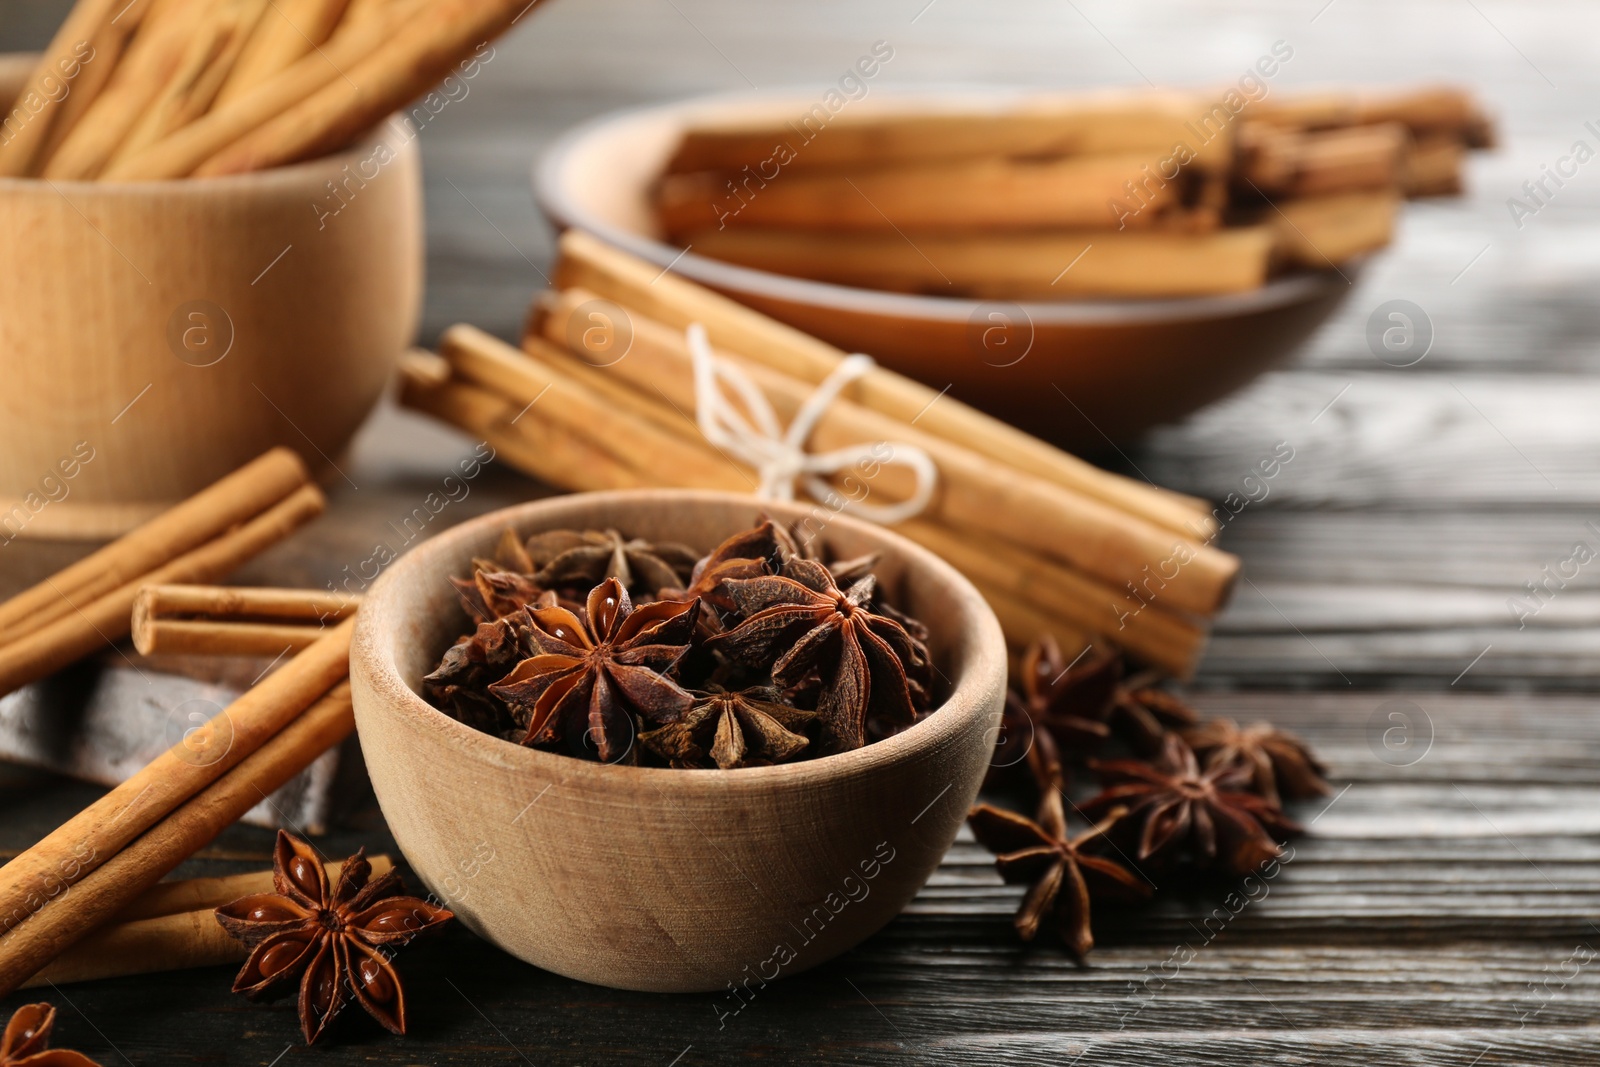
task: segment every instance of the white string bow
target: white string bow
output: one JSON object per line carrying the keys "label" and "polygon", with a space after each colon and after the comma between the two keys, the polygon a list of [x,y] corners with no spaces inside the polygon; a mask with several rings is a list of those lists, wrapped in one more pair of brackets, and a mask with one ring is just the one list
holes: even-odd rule
{"label": "white string bow", "polygon": [[[819,421],[846,386],[875,366],[872,358],[863,354],[851,354],[808,396],[785,431],[765,395],[742,369],[714,356],[703,325],[691,322],[686,333],[693,366],[697,422],[706,439],[756,470],[761,481],[755,494],[760,498],[794,501],[796,481],[817,501],[827,504],[840,496],[823,476],[840,472],[858,463],[899,464],[910,468],[916,476],[916,487],[908,499],[885,506],[850,500],[845,507],[854,515],[882,524],[893,524],[920,514],[931,501],[939,474],[931,457],[920,446],[886,441],[891,455],[881,458],[875,444],[865,443],[821,453],[808,453],[804,445]],[[732,390],[755,422],[754,426],[722,391],[721,384]]]}

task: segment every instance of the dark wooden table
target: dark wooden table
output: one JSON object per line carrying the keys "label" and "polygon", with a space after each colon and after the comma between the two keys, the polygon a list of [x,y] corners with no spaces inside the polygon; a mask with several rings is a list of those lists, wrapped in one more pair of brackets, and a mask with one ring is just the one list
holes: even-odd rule
{"label": "dark wooden table", "polygon": [[[1504,147],[1473,162],[1469,198],[1410,206],[1398,244],[1366,273],[1341,315],[1281,372],[1108,461],[1178,488],[1220,497],[1281,440],[1296,454],[1265,498],[1228,524],[1224,545],[1245,557],[1247,580],[1219,626],[1196,693],[1206,712],[1270,719],[1305,735],[1328,757],[1340,792],[1300,813],[1313,829],[1278,878],[1235,916],[1223,905],[1229,888],[1163,896],[1151,911],[1104,920],[1091,966],[1013,943],[1008,920],[1017,898],[965,835],[908,913],[842,960],[776,985],[722,1029],[711,996],[645,996],[580,985],[520,964],[461,931],[407,952],[415,1032],[404,1041],[352,1022],[326,1050],[299,1047],[289,1005],[254,1006],[229,995],[220,969],[93,983],[58,990],[61,1041],[114,1063],[697,1064],[720,1062],[1548,1064],[1594,1064],[1600,1044],[1600,702],[1600,561],[1530,594],[1582,544],[1600,548],[1600,381],[1600,163],[1589,163],[1519,229],[1505,202],[1580,139],[1592,146],[1600,9],[1572,2],[1304,0],[1142,4],[884,0],[793,5],[712,0],[563,0],[505,40],[467,98],[424,131],[430,270],[424,341],[461,319],[510,337],[550,258],[551,236],[532,208],[526,174],[540,147],[565,125],[617,106],[714,89],[828,82],[879,38],[896,48],[880,85],[956,81],[1074,84],[1230,81],[1280,38],[1295,50],[1276,83],[1466,81],[1501,114]],[[328,517],[255,565],[243,579],[320,585],[435,486],[467,442],[387,408],[361,434]],[[10,770],[0,774],[0,849],[24,847],[94,796],[92,787]],[[1435,331],[1427,358],[1405,369],[1379,363],[1365,341],[1367,317],[1392,298],[1420,304]],[[264,865],[270,837],[236,827],[185,869],[189,874]],[[36,46],[52,24],[48,5],[0,2],[0,48]],[[450,521],[546,491],[508,470],[484,477]],[[40,546],[0,561],[7,590],[72,556],[74,548]],[[371,807],[324,842],[328,852],[388,844],[381,816]]]}

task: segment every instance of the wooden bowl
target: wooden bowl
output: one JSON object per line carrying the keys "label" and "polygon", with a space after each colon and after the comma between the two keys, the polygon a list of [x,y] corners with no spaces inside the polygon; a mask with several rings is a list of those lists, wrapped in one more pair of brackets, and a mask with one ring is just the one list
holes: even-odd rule
{"label": "wooden bowl", "polygon": [[[890,293],[804,280],[713,260],[664,242],[651,211],[650,192],[687,125],[710,118],[790,121],[815,104],[817,94],[786,91],[721,95],[615,112],[578,126],[560,138],[534,168],[534,189],[542,209],[557,227],[576,227],[845,349],[866,352],[891,367],[1040,435],[1075,450],[1100,450],[1158,424],[1174,421],[1242,386],[1303,342],[1348,296],[1357,269],[1286,276],[1250,293],[1200,298],[1009,303]],[[875,88],[871,95],[849,104],[850,113],[961,110],[998,107],[1023,95],[1020,90],[984,89],[906,92]]]}
{"label": "wooden bowl", "polygon": [[[100,538],[114,536],[277,444],[296,448],[314,469],[327,472],[376,401],[418,323],[422,273],[420,155],[410,135],[393,125],[381,128],[396,156],[380,168],[369,162],[374,140],[313,162],[225,178],[124,183],[0,179],[0,433],[0,536]],[[0,100],[11,101],[32,64],[26,56],[0,61]]]}
{"label": "wooden bowl", "polygon": [[436,710],[417,695],[421,678],[469,624],[446,577],[468,573],[471,557],[488,555],[506,525],[525,535],[552,528],[609,528],[709,549],[765,512],[786,520],[810,514],[809,509],[720,493],[650,490],[573,495],[506,509],[463,524],[422,544],[393,564],[365,598],[354,637],[351,672],[358,732],[377,797],[396,840],[419,877],[475,932],[528,963],[577,979],[620,988],[659,991],[757,989],[766,981],[816,965],[859,943],[898,914],[937,867],[975,796],[991,755],[1006,683],[1006,650],[997,621],[976,590],[946,563],[894,533],[840,516],[828,522],[825,540],[841,556],[881,550],[880,576],[904,606],[934,628],[930,645],[947,690],[938,711],[903,733],[854,751],[789,765],[733,770],[681,770],[597,764],[526,748],[471,729]]}

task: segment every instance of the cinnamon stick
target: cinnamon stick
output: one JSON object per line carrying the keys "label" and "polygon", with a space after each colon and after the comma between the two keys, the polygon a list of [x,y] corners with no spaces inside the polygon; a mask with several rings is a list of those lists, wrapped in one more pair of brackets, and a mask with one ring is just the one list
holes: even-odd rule
{"label": "cinnamon stick", "polygon": [[149,573],[256,516],[311,481],[301,458],[287,448],[275,448],[55,575],[0,604],[0,645],[74,612],[71,604],[88,602]]}
{"label": "cinnamon stick", "polygon": [[88,602],[69,597],[73,613],[0,647],[0,695],[50,674],[91,653],[129,635],[133,605],[141,584],[207,581],[220,578],[279,541],[322,512],[326,502],[316,486],[306,485],[248,522],[138,578]]}
{"label": "cinnamon stick", "polygon": [[141,654],[246,655],[276,656],[308,647],[323,635],[326,626],[353,615],[361,599],[311,590],[263,588],[259,589],[196,585],[147,585],[140,592],[133,606],[131,628],[134,645]]}
{"label": "cinnamon stick", "polygon": [[1401,185],[1402,163],[1411,137],[1403,125],[1392,122],[1317,132],[1302,132],[1255,124],[1241,134],[1242,161],[1239,177],[1251,191],[1277,196],[1301,197],[1357,190],[1390,188]]}
{"label": "cinnamon stick", "polygon": [[204,15],[192,24],[184,55],[174,75],[143,111],[111,157],[111,163],[153,143],[205,113],[230,72],[238,55],[267,6],[267,0],[217,0],[206,7]]}
{"label": "cinnamon stick", "polygon": [[[114,921],[119,924],[196,910],[209,910],[248,895],[274,891],[273,871],[268,869],[247,873],[160,882],[139,895],[116,915]],[[367,857],[371,867],[371,876],[374,880],[393,868],[393,860],[384,853]],[[343,861],[330,861],[324,865],[331,880],[335,880],[343,867]]]}
{"label": "cinnamon stick", "polygon": [[988,156],[1028,159],[1126,153],[1148,154],[1151,164],[1172,153],[1178,143],[1190,145],[1198,167],[1224,169],[1231,154],[1231,124],[1212,132],[1210,140],[1197,136],[1188,126],[1207,114],[1208,104],[1199,94],[1175,92],[1117,92],[1090,94],[1042,93],[989,106],[966,104],[935,114],[889,104],[872,113],[818,114],[821,105],[786,122],[737,118],[699,122],[686,131],[666,169],[668,173],[714,170],[771,169],[775,163],[787,172],[826,167],[923,163]]}
{"label": "cinnamon stick", "polygon": [[162,819],[78,881],[57,899],[51,899],[0,938],[0,997],[4,997],[56,957],[110,919],[252,807],[311,763],[318,755],[353,732],[354,722],[347,685],[341,685],[307,710],[220,779]]}
{"label": "cinnamon stick", "polygon": [[39,170],[45,178],[56,180],[84,180],[96,177],[129,134],[131,129],[176,73],[187,51],[190,25],[203,0],[160,0],[147,16],[107,84]]}
{"label": "cinnamon stick", "polygon": [[122,847],[241,763],[344,677],[348,670],[348,649],[353,620],[347,620],[235,700],[207,724],[185,738],[0,869],[0,930],[33,921],[29,917],[112,857]]}
{"label": "cinnamon stick", "polygon": [[1198,234],[1139,231],[1081,231],[1066,233],[954,236],[944,234],[854,233],[746,228],[697,231],[682,238],[696,253],[751,268],[842,285],[901,292],[1014,300],[1056,300],[1075,297],[1120,298],[1174,298],[1246,292],[1265,283],[1273,249],[1272,232],[1260,226],[1241,226]]}
{"label": "cinnamon stick", "polygon": [[276,656],[305,649],[319,640],[324,631],[315,625],[286,623],[280,624],[202,620],[136,620],[132,633],[135,648],[143,655],[165,654],[209,656]]}
{"label": "cinnamon stick", "polygon": [[233,143],[197,167],[194,173],[204,176],[247,172],[307,159],[341,148],[400,106],[425,92],[476,47],[502,32],[539,0],[438,0],[419,9],[382,48],[308,98]]}
{"label": "cinnamon stick", "polygon": [[[113,922],[90,933],[25,982],[22,989],[239,962],[247,956],[250,947],[228,935],[215,918],[215,908],[248,895],[275,891],[271,870],[238,875],[158,883],[123,910]],[[374,880],[394,867],[386,855],[368,857]],[[324,864],[331,882],[336,880],[344,864],[338,862]]]}
{"label": "cinnamon stick", "polygon": [[300,104],[373,53],[417,7],[417,3],[395,0],[370,16],[341,25],[326,45],[310,52],[282,70],[231,97],[201,117],[142,150],[125,156],[106,170],[105,178],[120,180],[153,180],[186,176],[207,159],[293,107]]}
{"label": "cinnamon stick", "polygon": [[994,230],[1152,228],[1183,206],[1191,172],[1177,171],[1170,180],[1155,173],[1148,155],[1111,155],[1049,160],[986,159],[875,169],[856,167],[781,175],[769,183],[757,175],[719,171],[667,176],[659,187],[656,205],[662,227],[670,234],[729,227],[807,227],[837,231],[893,233],[897,230],[928,233]]}
{"label": "cinnamon stick", "polygon": [[571,491],[605,490],[649,487],[657,483],[617,461],[603,446],[567,433],[561,426],[516,416],[525,406],[490,391],[450,379],[448,364],[436,357],[423,358],[410,352],[401,361],[400,403],[480,436],[513,466],[551,485]]}
{"label": "cinnamon stick", "polygon": [[215,105],[221,107],[276,74],[328,40],[346,9],[349,0],[283,0],[270,4],[242,49],[232,70],[216,96]]}
{"label": "cinnamon stick", "polygon": [[[70,99],[71,82],[63,76],[75,65],[81,66],[85,56],[91,54],[93,40],[116,12],[118,0],[78,0],[40,57],[11,108],[0,136],[0,176],[20,176],[30,173],[41,148],[46,141],[52,124],[59,118],[62,101]],[[60,96],[62,86],[67,87],[67,96]]]}
{"label": "cinnamon stick", "polygon": [[1315,269],[1326,269],[1387,245],[1392,239],[1399,201],[1397,192],[1382,190],[1283,201],[1262,213],[1262,218],[1274,230],[1279,253],[1290,262]]}
{"label": "cinnamon stick", "polygon": [[1403,165],[1403,190],[1408,197],[1459,195],[1463,190],[1462,173],[1466,151],[1464,143],[1451,134],[1417,137],[1408,148]]}
{"label": "cinnamon stick", "polygon": [[100,26],[89,42],[93,50],[93,59],[84,65],[71,85],[69,95],[59,103],[59,111],[49,128],[48,134],[31,163],[28,173],[37,174],[42,168],[42,163],[50,159],[106,87],[135,33],[157,4],[157,0],[133,0]]}
{"label": "cinnamon stick", "polygon": [[[974,408],[892,371],[878,366],[847,387],[841,395],[907,424],[913,422],[924,430],[1021,471],[1087,495],[1169,529],[1191,536],[1209,537],[1217,530],[1208,505],[1203,501],[1106,472]],[[579,230],[563,233],[555,276],[559,288],[586,288],[622,306],[681,330],[699,321],[721,345],[751,360],[817,385],[829,376],[844,357],[844,351],[703,287],[610,246]]]}
{"label": "cinnamon stick", "polygon": [[[1160,594],[1170,609],[1210,615],[1225,601],[1238,570],[1238,559],[1207,546],[1200,545],[1096,501],[1023,473],[996,479],[992,465],[970,451],[848,401],[839,400],[819,420],[808,447],[822,452],[870,441],[904,442],[924,449],[939,467],[940,485],[926,515],[957,528],[980,531],[1062,561],[1115,587],[1147,581],[1153,568],[1164,567],[1174,572]],[[686,412],[695,406],[692,367],[684,337],[675,330],[637,315],[632,316],[632,346],[626,358],[610,364],[608,370],[642,390],[658,390]],[[744,370],[767,396],[782,420],[791,419],[811,390],[804,383],[721,352]],[[566,290],[544,324],[547,338],[560,345],[569,335],[570,318],[595,297],[580,290]],[[875,486],[893,500],[909,494],[909,474],[885,464]]]}

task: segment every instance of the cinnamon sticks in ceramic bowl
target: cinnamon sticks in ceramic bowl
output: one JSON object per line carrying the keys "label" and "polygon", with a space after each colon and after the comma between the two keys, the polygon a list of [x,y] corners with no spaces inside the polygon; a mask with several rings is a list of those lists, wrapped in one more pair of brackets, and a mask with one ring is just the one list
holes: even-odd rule
{"label": "cinnamon sticks in ceramic bowl", "polygon": [[[1225,106],[1201,91],[1024,98],[1009,107],[931,103],[918,99],[766,122],[731,107],[689,120],[653,191],[658,230],[681,248],[741,266],[842,285],[907,293],[1022,300],[1187,297],[1253,291],[1284,270],[1334,268],[1389,243],[1400,198],[1459,192],[1463,151],[1492,143],[1492,129],[1480,108],[1461,90],[1444,87],[1386,94],[1269,92]],[[1277,212],[1305,205],[1288,226]],[[1339,198],[1340,211],[1323,210],[1325,198]]]}

